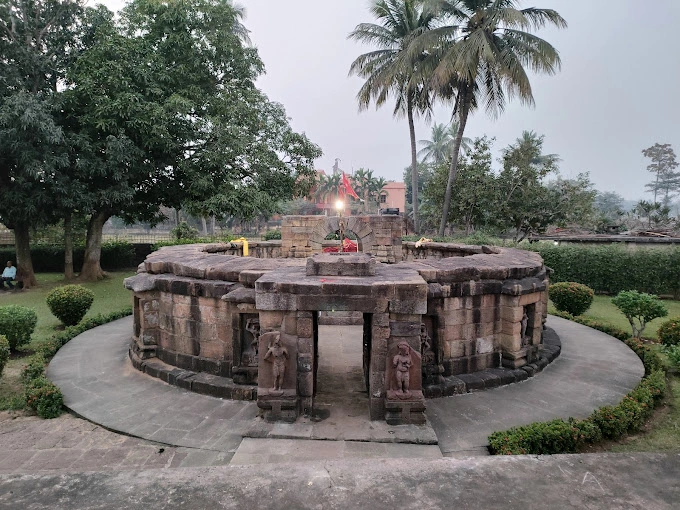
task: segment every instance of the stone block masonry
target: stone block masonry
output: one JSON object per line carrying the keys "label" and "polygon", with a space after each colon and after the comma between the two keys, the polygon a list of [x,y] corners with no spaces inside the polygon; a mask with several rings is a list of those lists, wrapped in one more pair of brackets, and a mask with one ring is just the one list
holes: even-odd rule
{"label": "stone block masonry", "polygon": [[[344,217],[284,217],[279,259],[263,248],[252,257],[238,256],[238,248],[230,244],[169,246],[149,255],[136,276],[126,280],[126,287],[134,292],[134,324],[129,354],[135,366],[148,374],[192,390],[232,398],[256,398],[265,420],[290,421],[313,410],[316,387],[316,354],[320,313],[362,317],[365,325],[363,370],[369,395],[368,416],[375,421],[385,419],[392,424],[422,422],[428,396],[442,396],[517,380],[518,369],[542,367],[557,354],[544,352],[543,326],[547,312],[547,271],[539,254],[513,249],[428,243],[422,249],[401,241],[402,218],[391,216]],[[338,228],[343,220],[345,230],[358,234],[360,253],[320,254],[325,236]]]}

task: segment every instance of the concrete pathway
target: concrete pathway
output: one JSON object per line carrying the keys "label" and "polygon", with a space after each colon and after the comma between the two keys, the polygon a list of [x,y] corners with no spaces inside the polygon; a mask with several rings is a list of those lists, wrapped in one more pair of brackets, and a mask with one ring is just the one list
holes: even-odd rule
{"label": "concrete pathway", "polygon": [[445,456],[467,455],[486,452],[487,439],[490,433],[515,426],[558,418],[585,418],[595,409],[602,406],[619,403],[626,394],[637,385],[644,374],[644,368],[638,356],[620,341],[606,334],[561,318],[550,316],[547,325],[556,331],[562,342],[561,355],[541,373],[526,381],[480,392],[427,401],[427,416],[436,432],[442,452]]}
{"label": "concrete pathway", "polygon": [[277,464],[184,469],[61,474],[49,476],[32,474],[18,475],[0,475],[0,509],[140,509],[148,510],[178,508],[185,510],[224,509],[354,509],[389,510],[425,508],[529,510],[536,509],[639,509],[644,510],[677,509],[680,501],[680,454],[617,454],[498,457],[478,457],[465,459],[415,460],[352,460],[289,464]]}
{"label": "concrete pathway", "polygon": [[[231,458],[240,446],[243,438],[262,426],[254,403],[227,401],[192,393],[151,378],[134,370],[127,359],[127,346],[132,324],[131,317],[85,332],[62,348],[49,366],[48,375],[64,392],[66,406],[78,414],[109,429],[160,443],[224,454],[223,458]],[[596,331],[552,316],[548,323],[562,339],[562,355],[540,374],[525,382],[488,391],[428,401],[428,416],[436,433],[442,453],[446,456],[484,454],[487,436],[494,431],[517,425],[558,417],[585,416],[600,405],[617,403],[627,391],[634,387],[643,375],[642,365],[637,356],[619,341]],[[308,423],[297,426],[279,424],[272,429],[276,437],[302,437],[298,430],[309,431]],[[267,439],[248,441],[247,455],[257,455],[257,446],[269,455],[273,452]],[[408,437],[414,433],[400,431],[400,427],[389,427],[382,422],[366,422],[369,426],[384,427],[388,435]],[[286,459],[295,460],[295,449],[291,449]],[[352,449],[342,446],[343,458]],[[351,430],[342,439],[351,439]],[[310,460],[305,452],[300,460]],[[318,459],[324,459],[320,449]],[[432,458],[429,450],[424,456]],[[315,437],[309,432],[308,440]]]}
{"label": "concrete pathway", "polygon": [[0,412],[0,474],[21,473],[45,474],[95,470],[106,471],[224,465],[230,462],[231,455],[220,452],[162,445],[141,439],[114,433],[92,423],[67,414],[52,420],[45,420],[22,413]]}

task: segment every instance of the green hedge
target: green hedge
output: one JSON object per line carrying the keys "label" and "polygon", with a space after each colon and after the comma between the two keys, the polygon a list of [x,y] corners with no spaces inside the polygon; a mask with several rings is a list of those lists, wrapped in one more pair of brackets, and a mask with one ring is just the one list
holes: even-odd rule
{"label": "green hedge", "polygon": [[613,295],[625,290],[635,290],[652,294],[680,296],[680,248],[643,248],[631,250],[615,245],[591,247],[585,246],[556,246],[545,243],[529,245],[528,249],[538,252],[543,258],[546,265],[555,271],[550,277],[551,283],[560,282],[577,282],[588,286],[597,292]]}
{"label": "green hedge", "polygon": [[641,342],[632,338],[626,333],[616,328],[598,323],[593,321],[563,313],[558,315],[603,331],[609,334],[617,333],[617,338],[621,339],[640,357],[645,369],[645,376],[636,388],[627,394],[617,406],[604,406],[594,411],[591,416],[583,420],[571,418],[567,420],[558,419],[547,422],[538,422],[493,433],[489,437],[489,451],[493,454],[515,455],[575,453],[585,445],[599,442],[602,438],[617,439],[626,433],[639,430],[662,399],[666,388],[666,376],[661,358],[657,353]]}
{"label": "green hedge", "polygon": [[[135,267],[135,248],[133,244],[122,241],[110,241],[102,244],[101,263],[102,269],[110,271]],[[64,247],[59,245],[37,245],[31,247],[31,256],[35,272],[64,272]],[[74,270],[78,273],[82,266],[84,255],[84,247],[76,247],[73,252]],[[15,264],[16,258],[14,247],[5,246],[0,248],[0,261],[12,260]]]}

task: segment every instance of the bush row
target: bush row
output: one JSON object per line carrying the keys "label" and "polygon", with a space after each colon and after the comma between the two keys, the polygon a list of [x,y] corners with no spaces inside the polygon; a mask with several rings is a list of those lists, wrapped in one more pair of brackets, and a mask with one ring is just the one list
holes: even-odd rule
{"label": "bush row", "polygon": [[547,422],[539,422],[494,433],[489,436],[489,449],[492,454],[516,455],[525,454],[556,454],[577,452],[586,445],[599,442],[602,438],[611,439],[618,439],[625,433],[637,431],[650,416],[654,408],[662,400],[666,387],[666,382],[662,359],[658,354],[641,342],[632,338],[625,332],[617,328],[579,317],[575,318],[564,312],[557,315],[600,330],[624,341],[640,358],[645,368],[645,376],[636,388],[632,391],[616,406],[604,406],[594,411],[591,416],[583,420],[571,418],[567,420],[558,419]]}
{"label": "bush row", "polygon": [[77,325],[68,327],[62,331],[53,335],[45,342],[40,345],[35,354],[28,358],[21,371],[20,378],[24,386],[24,392],[27,406],[34,410],[40,417],[48,419],[58,417],[61,413],[61,409],[63,405],[63,396],[60,390],[45,377],[45,368],[48,362],[62,346],[76,336],[90,329],[127,316],[132,313],[131,306],[120,311],[107,314],[100,314],[85,319]]}
{"label": "bush row", "polygon": [[642,248],[635,250],[629,250],[624,247],[614,245],[593,247],[583,246],[555,246],[544,242],[527,246],[530,250],[538,252],[543,258],[546,265],[555,271],[550,277],[551,282],[576,282],[584,284],[599,293],[605,293],[613,295],[625,290],[635,290],[652,294],[680,296],[680,248]]}
{"label": "bush row", "polygon": [[[102,268],[109,271],[134,267],[136,261],[135,248],[133,244],[123,241],[111,241],[102,244],[101,261]],[[59,245],[36,245],[31,247],[31,256],[35,272],[64,272],[64,247]],[[78,273],[82,266],[84,255],[84,247],[76,247],[73,252],[74,270]],[[0,248],[0,259],[3,263],[9,260],[16,262],[16,255],[13,247],[5,246]]]}

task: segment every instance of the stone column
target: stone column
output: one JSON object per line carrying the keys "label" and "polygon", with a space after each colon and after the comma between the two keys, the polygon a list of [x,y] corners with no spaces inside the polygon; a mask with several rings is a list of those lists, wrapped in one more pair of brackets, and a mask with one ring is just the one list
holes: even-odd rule
{"label": "stone column", "polygon": [[266,421],[278,421],[293,422],[297,419],[299,407],[298,388],[298,343],[296,327],[296,312],[260,311],[261,335],[259,339],[258,359],[258,388],[257,403]]}
{"label": "stone column", "polygon": [[425,424],[425,401],[422,389],[422,361],[420,351],[421,343],[420,336],[422,317],[416,314],[410,315],[392,313],[389,317],[389,324],[390,334],[388,342],[385,376],[386,399],[385,404],[385,419],[390,425],[409,424]]}
{"label": "stone column", "polygon": [[147,359],[156,357],[156,348],[158,344],[160,336],[160,323],[159,310],[160,312],[159,292],[155,291],[151,292],[141,292],[136,294],[135,302],[137,305],[135,312],[135,320],[139,320],[139,328],[134,328],[139,330],[139,335],[133,347],[135,353],[139,359]]}

